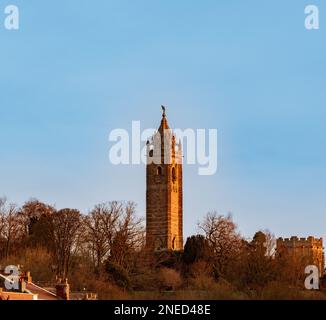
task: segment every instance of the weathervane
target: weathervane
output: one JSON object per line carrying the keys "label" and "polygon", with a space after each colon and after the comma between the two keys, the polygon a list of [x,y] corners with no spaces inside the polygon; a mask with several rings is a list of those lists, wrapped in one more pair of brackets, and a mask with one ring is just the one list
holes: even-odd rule
{"label": "weathervane", "polygon": [[163,117],[167,116],[166,115],[166,107],[163,105],[161,105],[161,107],[163,111]]}

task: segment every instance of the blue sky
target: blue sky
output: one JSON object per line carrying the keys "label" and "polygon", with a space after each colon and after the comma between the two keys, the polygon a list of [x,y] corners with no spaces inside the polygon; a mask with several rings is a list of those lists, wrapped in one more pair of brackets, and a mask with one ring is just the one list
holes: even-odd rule
{"label": "blue sky", "polygon": [[[145,215],[145,166],[114,166],[110,164],[108,135],[113,128],[131,129],[131,120],[141,120],[142,128],[159,126],[161,104],[167,104],[169,124],[174,128],[218,128],[218,170],[215,176],[198,176],[196,166],[184,166],[184,223],[186,236],[196,232],[196,224],[209,210],[216,210],[222,214],[232,212],[241,232],[250,237],[256,230],[268,228],[278,236],[326,236],[325,194],[326,190],[325,110],[326,92],[326,48],[324,22],[325,3],[321,1],[254,1],[116,0],[68,0],[47,1],[35,0],[0,0],[0,13],[9,4],[17,4],[20,10],[20,30],[10,32],[3,27],[4,14],[0,15],[0,194],[19,204],[33,197],[60,207],[75,207],[85,212],[98,202],[114,200],[132,200],[138,203],[138,214]],[[320,30],[309,31],[304,28],[304,7],[309,4],[319,5],[320,14]]]}

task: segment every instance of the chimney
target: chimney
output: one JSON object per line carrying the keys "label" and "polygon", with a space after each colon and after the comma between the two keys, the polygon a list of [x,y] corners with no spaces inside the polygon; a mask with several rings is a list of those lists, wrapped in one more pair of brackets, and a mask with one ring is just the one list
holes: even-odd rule
{"label": "chimney", "polygon": [[26,290],[26,283],[24,279],[24,277],[20,277],[22,278],[19,278],[19,292],[24,293]]}
{"label": "chimney", "polygon": [[56,285],[56,294],[60,299],[65,300],[70,300],[70,287],[68,283],[68,279],[65,279],[63,282],[60,278],[60,283]]}
{"label": "chimney", "polygon": [[33,283],[32,282],[32,278],[30,272],[28,271],[29,272],[24,272],[23,275],[24,280],[28,283],[27,284]]}

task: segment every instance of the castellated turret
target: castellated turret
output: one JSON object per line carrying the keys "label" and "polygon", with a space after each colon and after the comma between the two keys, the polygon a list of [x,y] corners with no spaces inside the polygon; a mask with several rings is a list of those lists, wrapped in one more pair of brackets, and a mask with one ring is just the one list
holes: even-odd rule
{"label": "castellated turret", "polygon": [[277,238],[277,250],[278,254],[282,255],[287,254],[296,259],[304,264],[309,265],[316,265],[320,271],[320,275],[323,276],[324,274],[324,257],[323,238],[315,238],[311,236],[307,238],[299,238],[295,236],[290,237],[292,238]]}

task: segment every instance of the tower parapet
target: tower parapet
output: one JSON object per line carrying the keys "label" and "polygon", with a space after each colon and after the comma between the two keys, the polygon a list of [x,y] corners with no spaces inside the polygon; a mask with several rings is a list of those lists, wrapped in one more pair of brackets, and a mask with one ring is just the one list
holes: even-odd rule
{"label": "tower parapet", "polygon": [[281,237],[277,239],[277,241],[280,245],[289,246],[308,246],[323,247],[323,238],[316,238],[312,236],[310,236],[306,238],[303,237],[299,238],[297,236],[293,236],[290,238],[283,238]]}

